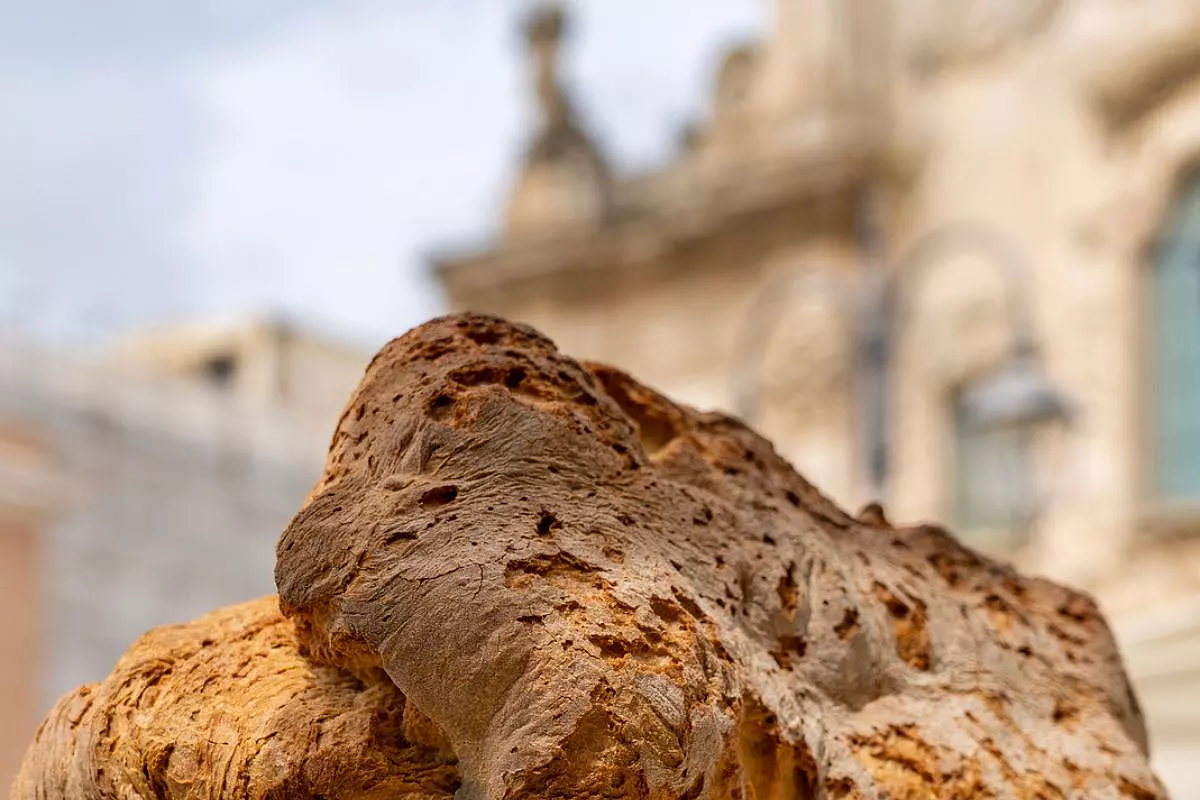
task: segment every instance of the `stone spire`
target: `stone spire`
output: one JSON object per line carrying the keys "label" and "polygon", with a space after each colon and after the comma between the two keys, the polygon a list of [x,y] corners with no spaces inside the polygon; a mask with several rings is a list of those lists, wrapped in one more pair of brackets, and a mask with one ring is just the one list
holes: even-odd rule
{"label": "stone spire", "polygon": [[514,236],[556,227],[600,224],[608,216],[611,182],[607,166],[598,150],[580,123],[560,74],[562,42],[569,26],[566,15],[560,3],[542,3],[524,21],[523,32],[528,54],[533,64],[534,94],[537,101],[538,122],[527,148],[519,177],[510,197],[506,215],[506,233]]}
{"label": "stone spire", "polygon": [[543,128],[560,127],[571,124],[574,117],[569,98],[560,81],[559,68],[559,55],[566,25],[565,15],[560,4],[546,4],[536,9],[525,22],[525,36],[528,50],[535,66],[535,89]]}

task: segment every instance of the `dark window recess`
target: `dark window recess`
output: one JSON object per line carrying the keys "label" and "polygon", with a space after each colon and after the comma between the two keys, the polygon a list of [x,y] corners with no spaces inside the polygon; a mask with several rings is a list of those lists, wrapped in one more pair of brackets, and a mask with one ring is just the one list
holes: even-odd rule
{"label": "dark window recess", "polygon": [[237,372],[237,359],[232,355],[225,354],[211,358],[204,363],[202,369],[203,376],[215,384],[223,387],[231,384]]}

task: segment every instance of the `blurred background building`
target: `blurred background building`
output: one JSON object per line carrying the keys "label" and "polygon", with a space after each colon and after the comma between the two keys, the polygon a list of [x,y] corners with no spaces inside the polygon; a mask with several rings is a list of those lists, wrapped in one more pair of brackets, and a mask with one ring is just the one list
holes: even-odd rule
{"label": "blurred background building", "polygon": [[[621,18],[607,51],[649,70],[684,44],[691,20],[731,3],[682,3],[634,59],[635,44],[656,18],[642,6],[621,16],[608,0],[570,16],[555,6],[481,4],[439,29],[431,13],[397,12],[398,26],[360,25],[371,34],[471,35],[479,19],[519,20],[533,121],[489,243],[439,254],[434,271],[449,308],[493,311],[543,328],[566,352],[618,365],[675,397],[747,417],[826,492],[848,507],[881,497],[893,522],[942,519],[973,545],[1092,591],[1112,618],[1148,717],[1157,766],[1177,798],[1200,797],[1200,559],[1200,170],[1200,6],[1191,0],[772,0],[760,37],[743,37],[720,55],[702,111],[682,131],[669,159],[635,171],[607,145],[634,116],[640,74],[625,74],[606,134],[570,80],[572,25]],[[328,436],[371,351],[306,325],[248,314],[240,322],[136,326],[96,349],[47,344],[36,324],[0,339],[0,596],[13,619],[0,659],[0,782],[6,785],[35,722],[62,691],[102,676],[142,630],[270,591],[274,540],[317,477]],[[301,279],[307,251],[266,282],[265,298],[303,290],[313,306],[341,304],[351,317],[390,307],[386,295],[341,278],[341,240],[399,250],[418,246],[363,232],[357,185],[342,199],[352,214],[310,239],[317,278]],[[402,190],[444,213],[436,194],[476,149],[496,148],[519,96],[515,85],[482,124],[462,125],[419,165],[400,148],[391,174],[374,164],[361,193],[375,206]],[[437,100],[487,78],[453,71],[463,59],[433,52],[424,105],[414,105],[404,124],[438,116]],[[322,151],[308,174],[349,170],[361,124],[334,156]],[[202,250],[217,263],[243,245],[254,265],[268,261],[234,235]],[[304,125],[284,128],[256,152],[267,162]],[[309,187],[287,183],[297,171],[286,158],[278,209]],[[253,87],[267,70],[251,59],[230,85]],[[309,99],[324,85],[286,57]],[[352,89],[381,80],[377,70],[357,63]],[[33,226],[0,228],[0,253]],[[468,177],[485,188],[501,175],[471,166]],[[295,38],[342,25],[323,17]],[[36,302],[3,298],[29,317]],[[235,181],[239,194],[256,199],[258,187]]]}
{"label": "blurred background building", "polygon": [[136,636],[155,625],[189,619],[232,601],[273,592],[274,541],[319,476],[328,437],[368,358],[365,353],[275,322],[158,330],[122,341],[103,357],[87,360],[10,336],[0,342],[0,599],[13,626],[6,635],[0,661],[0,779],[8,783],[38,721],[62,692],[105,675]]}

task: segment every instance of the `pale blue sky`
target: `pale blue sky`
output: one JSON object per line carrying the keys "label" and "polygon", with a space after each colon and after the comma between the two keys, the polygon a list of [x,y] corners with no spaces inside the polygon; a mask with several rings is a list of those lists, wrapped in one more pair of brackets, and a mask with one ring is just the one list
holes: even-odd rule
{"label": "pale blue sky", "polygon": [[[515,18],[528,5],[518,0],[193,0],[187,3],[156,0],[0,0],[0,300],[0,315],[58,338],[98,340],[119,329],[180,318],[282,310],[369,343],[395,333],[440,310],[422,258],[431,249],[487,240],[532,111]],[[769,10],[765,0],[585,0],[577,3],[567,73],[590,123],[624,170],[665,159],[683,122],[703,110],[715,60],[725,44],[758,32]]]}

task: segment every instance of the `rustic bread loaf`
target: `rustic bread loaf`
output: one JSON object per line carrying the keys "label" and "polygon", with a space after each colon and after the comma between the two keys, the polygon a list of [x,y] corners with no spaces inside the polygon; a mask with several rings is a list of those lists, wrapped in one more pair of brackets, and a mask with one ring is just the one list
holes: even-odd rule
{"label": "rustic bread loaf", "polygon": [[1147,764],[1144,726],[1108,628],[1088,597],[979,557],[935,526],[892,527],[877,508],[855,519],[824,498],[759,436],[732,418],[679,406],[614,369],[575,362],[531,328],[479,314],[438,318],[387,345],[375,358],[337,427],[323,478],[278,542],[276,576],[283,621],[268,600],[153,633],[139,642],[104,684],[64,699],[41,730],[17,784],[16,797],[376,798],[385,797],[548,798],[1129,798],[1152,800],[1166,796]]}

